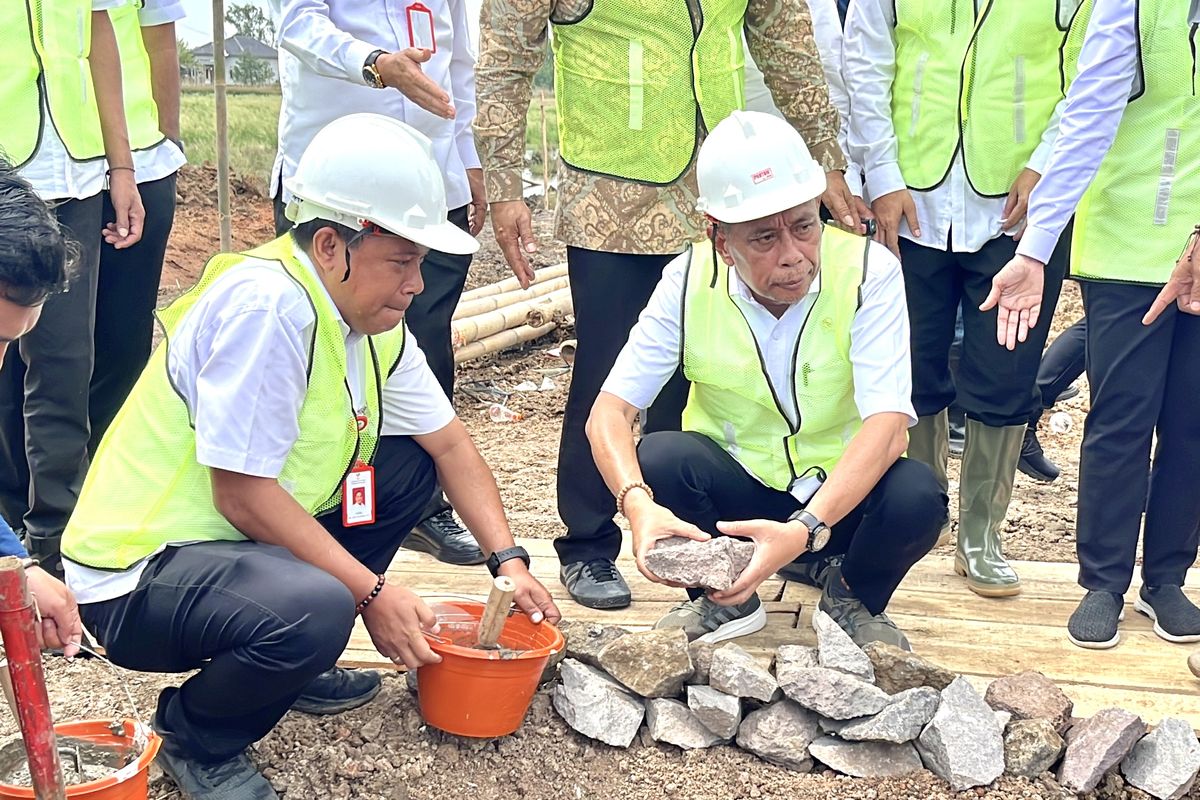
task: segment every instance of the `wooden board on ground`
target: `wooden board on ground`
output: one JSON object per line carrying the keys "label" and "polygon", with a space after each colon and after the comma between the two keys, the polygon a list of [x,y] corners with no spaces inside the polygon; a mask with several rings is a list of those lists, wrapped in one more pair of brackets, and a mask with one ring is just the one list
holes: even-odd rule
{"label": "wooden board on ground", "polygon": [[[917,652],[949,669],[965,674],[982,690],[992,678],[1025,670],[1038,670],[1057,682],[1075,701],[1075,716],[1087,716],[1105,707],[1120,706],[1155,724],[1165,716],[1182,716],[1200,730],[1200,684],[1186,668],[1189,647],[1165,642],[1153,633],[1152,623],[1131,607],[1140,581],[1136,578],[1129,592],[1121,643],[1110,651],[1090,651],[1075,647],[1067,640],[1064,626],[1082,593],[1076,582],[1077,567],[1070,563],[1012,562],[1024,585],[1024,592],[1016,598],[985,599],[968,592],[962,579],[954,575],[950,556],[931,555],[915,566],[894,597],[888,614],[909,636]],[[573,603],[557,579],[558,563],[549,540],[521,540],[533,557],[533,572],[544,582],[567,618],[620,625],[633,630],[646,629],[684,598],[682,591],[649,582],[637,572],[627,542],[618,562],[636,601],[624,610],[598,611]],[[814,643],[810,620],[819,595],[815,588],[774,579],[763,584],[759,592],[769,614],[766,629],[736,641],[764,660],[782,643]],[[484,600],[491,579],[484,567],[451,567],[422,554],[401,550],[388,573],[390,579],[434,600],[439,595]],[[392,667],[375,650],[361,622],[357,626],[341,663],[348,666]],[[1200,569],[1189,573],[1189,585],[1198,585]]]}

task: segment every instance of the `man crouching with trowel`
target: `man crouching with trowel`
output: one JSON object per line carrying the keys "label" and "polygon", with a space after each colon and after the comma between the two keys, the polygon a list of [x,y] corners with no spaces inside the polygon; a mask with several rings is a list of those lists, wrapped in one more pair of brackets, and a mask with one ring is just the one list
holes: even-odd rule
{"label": "man crouching with trowel", "polygon": [[427,139],[393,118],[359,113],[335,120],[314,137],[290,182],[292,231],[248,253],[214,256],[197,285],[159,315],[167,334],[102,442],[62,544],[68,580],[78,597],[84,620],[116,664],[157,673],[200,669],[180,687],[163,690],[152,723],[164,740],[158,763],[193,800],[257,800],[277,795],[246,754],[247,747],[268,733],[289,709],[332,714],[367,703],[381,688],[378,673],[336,669],[358,613],[381,654],[410,668],[439,661],[421,634],[437,622],[429,608],[409,589],[385,583],[384,572],[431,497],[435,475],[486,553],[492,570],[516,582],[516,603],[536,623],[560,618],[548,593],[528,572],[526,551],[514,546],[495,482],[403,323],[404,311],[422,287],[420,264],[427,249],[470,254],[478,243],[446,220],[444,187]]}
{"label": "man crouching with trowel", "polygon": [[[691,589],[692,598],[659,621],[656,628],[683,628],[691,638],[714,642],[755,632],[767,623],[756,591],[761,582],[795,560],[805,564],[822,590],[820,606],[860,645],[879,640],[908,649],[908,641],[882,611],[909,568],[933,546],[946,515],[946,498],[926,464],[901,458],[907,446],[906,429],[916,421],[910,399],[911,382],[907,314],[899,262],[882,246],[819,223],[817,199],[825,189],[824,174],[793,127],[765,113],[736,112],[714,128],[698,155],[699,209],[713,221],[712,242],[698,242],[669,265],[594,404],[587,428],[598,467],[630,523],[639,569],[651,580],[665,582],[645,567],[646,554],[659,540],[730,535],[754,540],[755,555],[732,587],[706,595]],[[635,452],[631,424],[680,365],[692,385],[681,432],[656,432],[644,437]]]}

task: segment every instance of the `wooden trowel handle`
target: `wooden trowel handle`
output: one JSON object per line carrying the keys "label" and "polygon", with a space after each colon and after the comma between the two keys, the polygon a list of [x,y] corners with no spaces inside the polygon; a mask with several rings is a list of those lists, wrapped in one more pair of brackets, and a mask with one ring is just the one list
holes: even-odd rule
{"label": "wooden trowel handle", "polygon": [[511,606],[516,587],[515,582],[507,576],[499,576],[494,579],[478,630],[478,643],[480,647],[490,648],[495,646],[502,631]]}

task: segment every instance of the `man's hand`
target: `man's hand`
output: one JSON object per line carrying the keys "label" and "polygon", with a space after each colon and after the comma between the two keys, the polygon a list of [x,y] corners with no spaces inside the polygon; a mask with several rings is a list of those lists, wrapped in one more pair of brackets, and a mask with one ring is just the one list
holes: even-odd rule
{"label": "man's hand", "polygon": [[920,237],[921,233],[916,212],[915,204],[909,191],[905,188],[884,195],[874,200],[872,207],[877,223],[876,240],[885,245],[898,259],[900,255],[898,244],[900,220],[904,218],[915,236]]}
{"label": "man's hand", "polygon": [[30,592],[35,599],[42,622],[38,631],[40,643],[45,647],[62,650],[65,657],[72,658],[79,652],[82,635],[82,625],[75,598],[68,588],[60,581],[39,567],[32,567],[25,572]]}
{"label": "man's hand", "polygon": [[1029,330],[1036,326],[1039,316],[1043,293],[1044,265],[1028,256],[1015,255],[993,279],[991,291],[978,310],[986,312],[998,306],[997,331],[997,343],[1013,351],[1017,343],[1026,341]]}
{"label": "man's hand", "polygon": [[484,180],[484,174],[482,168],[470,168],[466,171],[471,197],[468,213],[469,231],[472,236],[478,236],[483,228],[486,217],[487,207]]}
{"label": "man's hand", "polygon": [[764,519],[742,521],[718,522],[718,528],[723,534],[751,539],[756,545],[754,554],[749,564],[734,584],[724,591],[711,593],[712,600],[722,605],[736,605],[747,601],[757,590],[761,583],[804,552],[807,542],[808,532],[801,523],[778,522]]}
{"label": "man's hand", "polygon": [[833,170],[826,173],[827,187],[821,199],[832,218],[844,229],[851,232],[861,233],[865,230],[856,212],[855,197],[850,190],[845,180],[844,173],[839,170]]}
{"label": "man's hand", "polygon": [[1197,252],[1200,247],[1200,225],[1193,234],[1183,254],[1178,261],[1168,281],[1154,301],[1142,320],[1144,326],[1154,322],[1173,300],[1176,303],[1180,312],[1200,316],[1200,259]]}
{"label": "man's hand", "polygon": [[445,119],[453,119],[456,111],[451,104],[449,95],[434,81],[423,73],[420,64],[428,61],[433,53],[427,49],[410,47],[398,52],[384,53],[377,58],[375,65],[385,85],[398,90],[406,97],[417,105],[429,112]]}
{"label": "man's hand", "polygon": [[[1002,216],[1003,230],[1010,231],[1022,225],[1028,209],[1028,201],[1031,193],[1040,179],[1041,174],[1029,168],[1024,168],[1017,177],[1013,184],[1007,197]],[[1018,241],[1024,233],[1023,229],[1013,237]]]}
{"label": "man's hand", "polygon": [[430,648],[423,634],[422,629],[437,633],[437,618],[432,611],[415,593],[401,586],[388,584],[375,598],[362,613],[365,626],[378,652],[392,661],[411,669],[430,664],[438,663],[443,659]]}
{"label": "man's hand", "polygon": [[709,535],[694,525],[680,519],[668,509],[656,503],[640,490],[634,490],[625,496],[626,515],[630,522],[636,566],[643,576],[653,582],[676,587],[681,585],[660,578],[647,568],[644,561],[646,555],[659,541],[673,537],[681,537],[702,541],[710,539]]}
{"label": "man's hand", "polygon": [[504,562],[499,566],[498,573],[512,579],[517,586],[513,601],[529,618],[535,624],[545,621],[556,625],[561,619],[561,614],[545,587],[531,574],[521,559],[514,558]]}
{"label": "man's hand", "polygon": [[534,270],[526,258],[526,254],[537,253],[537,243],[532,230],[532,218],[529,208],[522,199],[491,203],[492,225],[495,237],[511,270],[523,289],[528,288],[535,276]]}
{"label": "man's hand", "polygon": [[109,188],[110,198],[115,214],[115,220],[107,224],[102,232],[104,240],[110,245],[117,249],[127,248],[135,244],[141,239],[145,215],[134,173],[131,169],[112,169],[109,175]]}

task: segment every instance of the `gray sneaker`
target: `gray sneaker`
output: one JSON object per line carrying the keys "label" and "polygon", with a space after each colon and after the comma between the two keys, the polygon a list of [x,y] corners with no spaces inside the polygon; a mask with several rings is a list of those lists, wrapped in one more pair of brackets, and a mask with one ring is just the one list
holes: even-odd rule
{"label": "gray sneaker", "polygon": [[624,608],[631,603],[631,594],[628,586],[613,561],[605,557],[590,560],[565,564],[560,568],[560,581],[567,589],[572,599],[579,604],[595,609],[611,609]]}
{"label": "gray sneaker", "polygon": [[825,575],[825,583],[819,602],[819,608],[835,620],[859,647],[865,647],[868,643],[877,641],[892,645],[911,652],[912,648],[906,637],[884,612],[873,615],[843,582],[840,564],[830,568]]}
{"label": "gray sneaker", "polygon": [[683,628],[689,641],[715,643],[751,634],[763,629],[766,624],[766,612],[756,594],[744,603],[734,606],[721,606],[703,595],[701,597],[681,604],[659,620],[655,625],[655,629]]}
{"label": "gray sneaker", "polygon": [[231,759],[213,764],[198,762],[171,753],[167,747],[162,747],[155,762],[189,800],[279,800],[277,793],[244,751]]}

